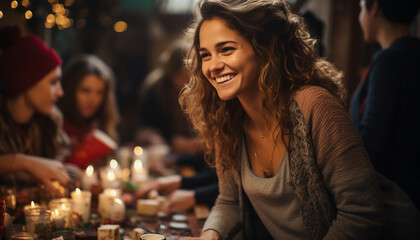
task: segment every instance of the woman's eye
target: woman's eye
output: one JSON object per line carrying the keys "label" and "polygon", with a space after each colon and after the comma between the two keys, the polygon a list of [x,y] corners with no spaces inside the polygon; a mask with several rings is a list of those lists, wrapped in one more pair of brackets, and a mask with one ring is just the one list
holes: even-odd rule
{"label": "woman's eye", "polygon": [[224,47],[223,49],[222,47],[222,52],[225,53],[227,53],[232,51],[235,49],[232,47]]}
{"label": "woman's eye", "polygon": [[204,60],[208,59],[210,56],[210,54],[208,53],[204,53],[200,54],[201,59]]}

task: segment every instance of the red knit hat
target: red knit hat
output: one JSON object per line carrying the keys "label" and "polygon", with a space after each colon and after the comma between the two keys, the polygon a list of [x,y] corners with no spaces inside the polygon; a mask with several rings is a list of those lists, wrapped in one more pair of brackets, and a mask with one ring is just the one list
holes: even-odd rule
{"label": "red knit hat", "polygon": [[[35,85],[46,75],[51,71],[62,64],[62,60],[54,50],[50,49],[35,35],[31,34],[31,35],[19,39],[13,43],[7,45],[3,43],[6,47],[1,54],[0,59],[0,73],[3,83],[4,93],[8,96],[16,96]],[[15,29],[13,34],[16,34]]]}

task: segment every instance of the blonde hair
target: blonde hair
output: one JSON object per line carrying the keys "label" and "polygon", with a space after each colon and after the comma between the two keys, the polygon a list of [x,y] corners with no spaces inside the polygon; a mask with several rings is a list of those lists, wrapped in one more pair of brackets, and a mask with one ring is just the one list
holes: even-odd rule
{"label": "blonde hair", "polygon": [[203,21],[215,18],[219,18],[225,21],[228,27],[236,31],[247,39],[253,48],[262,66],[258,80],[258,87],[262,95],[264,109],[277,123],[277,130],[273,134],[273,138],[280,134],[283,139],[290,134],[293,127],[291,121],[288,105],[293,93],[300,88],[307,85],[321,86],[343,101],[345,97],[342,82],[342,74],[330,63],[319,57],[315,46],[316,40],[310,37],[302,18],[291,12],[287,4],[281,0],[201,0],[196,4],[194,21],[186,33],[185,38],[191,43],[191,47],[186,57],[186,64],[191,76],[190,80],[184,88],[180,97],[180,103],[194,125],[198,130],[206,149],[207,160],[215,159],[218,166],[220,165],[222,170],[229,170],[239,167],[239,149],[242,132],[242,124],[245,114],[237,98],[227,101],[222,101],[215,90],[204,76],[201,69],[201,61],[198,51],[200,47],[199,31]]}

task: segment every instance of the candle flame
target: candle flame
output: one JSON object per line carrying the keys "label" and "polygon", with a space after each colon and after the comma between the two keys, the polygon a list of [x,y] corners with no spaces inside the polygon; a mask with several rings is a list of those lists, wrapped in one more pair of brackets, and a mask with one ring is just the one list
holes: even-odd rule
{"label": "candle flame", "polygon": [[55,215],[58,216],[59,216],[59,212],[58,209],[55,209]]}
{"label": "candle flame", "polygon": [[110,162],[110,167],[114,169],[118,167],[118,162],[114,159],[113,158]]}
{"label": "candle flame", "polygon": [[77,193],[75,194],[80,194],[81,192],[82,191],[78,188],[76,188],[75,192]]}
{"label": "candle flame", "polygon": [[89,165],[86,169],[86,173],[88,176],[92,176],[94,171],[94,167],[91,165]]}
{"label": "candle flame", "polygon": [[134,163],[134,166],[135,170],[141,170],[143,168],[143,164],[141,160],[137,159],[136,159]]}
{"label": "candle flame", "polygon": [[108,175],[107,173],[108,177],[108,180],[111,181],[115,180],[115,173],[112,171],[108,171]]}
{"label": "candle flame", "polygon": [[31,206],[32,208],[36,206],[35,205],[34,201],[31,201]]}
{"label": "candle flame", "polygon": [[65,210],[65,206],[64,202],[61,206],[61,209],[64,210]]}
{"label": "candle flame", "polygon": [[143,154],[143,148],[139,146],[136,146],[134,149],[134,154],[137,156],[139,156]]}
{"label": "candle flame", "polygon": [[116,196],[117,194],[116,190],[111,190],[110,193],[112,196]]}
{"label": "candle flame", "polygon": [[118,204],[123,204],[122,200],[118,198],[116,198],[115,197],[114,202]]}

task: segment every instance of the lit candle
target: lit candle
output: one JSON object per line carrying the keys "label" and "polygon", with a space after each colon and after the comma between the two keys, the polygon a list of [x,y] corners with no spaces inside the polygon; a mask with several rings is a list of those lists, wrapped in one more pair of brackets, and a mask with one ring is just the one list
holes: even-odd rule
{"label": "lit candle", "polygon": [[142,160],[138,159],[136,159],[133,164],[131,174],[132,174],[131,181],[136,184],[143,183],[146,181],[147,181],[148,177],[147,168],[146,170]]}
{"label": "lit candle", "polygon": [[84,175],[82,177],[82,188],[85,190],[90,190],[92,185],[97,184],[98,181],[97,176],[95,171],[94,173],[94,167],[91,165],[89,165],[86,169],[86,171]]}
{"label": "lit candle", "polygon": [[90,217],[91,197],[91,192],[87,191],[82,191],[78,188],[76,188],[76,190],[71,193],[71,196],[73,200],[73,211],[82,216],[83,222],[83,223],[87,223],[88,222]]}
{"label": "lit candle", "polygon": [[120,197],[121,195],[121,189],[117,189],[107,188],[109,189],[105,189],[103,193],[100,193],[98,197],[98,212],[101,216],[103,218],[109,218],[109,214],[111,206],[114,200],[115,199]]}
{"label": "lit candle", "polygon": [[125,205],[121,199],[119,198],[115,198],[111,204],[111,208],[110,206],[108,215],[110,220],[118,221],[122,221],[124,219],[125,215]]}
{"label": "lit candle", "polygon": [[59,216],[63,216],[65,221],[65,225],[64,228],[71,228],[72,226],[72,219],[73,207],[73,203],[71,199],[67,198],[61,198],[57,199],[54,199],[50,201],[49,205],[49,209],[53,212],[55,212],[55,209],[57,209],[59,213]]}
{"label": "lit candle", "polygon": [[39,205],[35,203],[34,204],[34,200],[33,202],[32,200],[30,205],[26,205],[24,208],[24,212],[25,212],[30,209],[37,207],[39,207]]}
{"label": "lit candle", "polygon": [[52,213],[52,222],[55,229],[64,229],[65,227],[65,217],[64,215],[60,215],[60,211],[57,209],[55,209]]}

